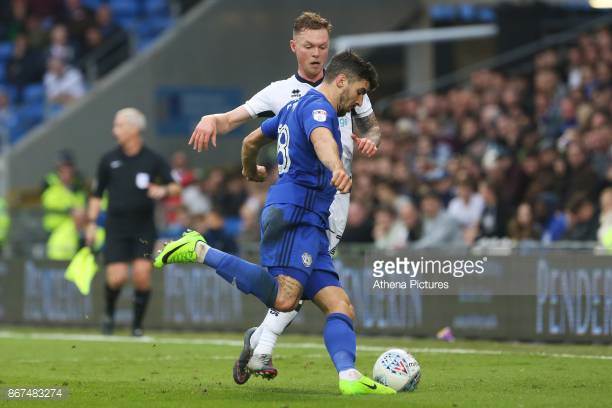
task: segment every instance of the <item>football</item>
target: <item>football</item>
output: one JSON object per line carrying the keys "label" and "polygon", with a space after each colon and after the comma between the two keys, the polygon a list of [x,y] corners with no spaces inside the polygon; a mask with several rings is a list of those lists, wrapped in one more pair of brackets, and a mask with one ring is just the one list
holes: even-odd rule
{"label": "football", "polygon": [[404,350],[400,349],[390,349],[381,354],[375,363],[373,369],[373,379],[382,384],[390,387],[399,392],[404,391],[414,391],[419,383],[421,374],[420,370],[420,366],[416,359],[410,354]]}

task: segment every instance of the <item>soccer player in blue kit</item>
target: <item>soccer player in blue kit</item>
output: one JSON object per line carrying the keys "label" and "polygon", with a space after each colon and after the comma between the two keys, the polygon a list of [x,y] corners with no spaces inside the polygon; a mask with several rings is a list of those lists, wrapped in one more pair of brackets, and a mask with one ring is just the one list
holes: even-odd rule
{"label": "soccer player in blue kit", "polygon": [[279,180],[270,188],[261,219],[261,244],[260,251],[262,267],[210,247],[199,233],[194,231],[186,232],[183,237],[166,245],[154,261],[157,268],[172,263],[203,263],[216,270],[217,274],[246,294],[252,294],[268,306],[284,312],[294,310],[301,299],[311,299],[327,317],[323,335],[328,352],[339,374],[339,390],[344,395],[367,394],[395,394],[394,390],[367,378],[355,368],[356,336],[353,327],[354,310],[349,298],[341,285],[328,250],[329,242],[326,232],[330,207],[337,190],[346,194],[350,191],[351,180],[341,160],[342,147],[338,118],[361,104],[366,93],[377,87],[378,79],[374,67],[357,55],[349,51],[336,55],[329,64],[323,84],[317,89],[312,89],[299,100],[287,104],[276,116],[265,121],[243,141],[242,157],[243,175],[251,181],[263,181],[267,175],[265,167],[256,164],[258,151],[266,144],[277,141]]}

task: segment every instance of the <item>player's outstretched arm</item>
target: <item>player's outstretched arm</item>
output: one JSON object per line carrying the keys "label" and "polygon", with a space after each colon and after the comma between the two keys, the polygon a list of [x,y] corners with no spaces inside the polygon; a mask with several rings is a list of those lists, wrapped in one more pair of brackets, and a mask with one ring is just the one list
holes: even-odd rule
{"label": "player's outstretched arm", "polygon": [[310,136],[310,139],[313,145],[318,158],[332,173],[332,178],[331,182],[341,193],[349,193],[352,183],[351,178],[347,173],[341,161],[337,145],[330,130],[324,127],[318,127],[313,130]]}
{"label": "player's outstretched arm", "polygon": [[231,111],[219,114],[215,114],[203,116],[194,130],[188,143],[190,145],[200,153],[203,149],[208,150],[210,141],[214,147],[216,147],[216,142],[217,134],[221,135],[227,133],[241,125],[251,118],[243,104]]}
{"label": "player's outstretched arm", "polygon": [[241,158],[243,170],[242,171],[243,176],[247,178],[247,180],[252,181],[260,182],[264,181],[267,175],[267,172],[264,166],[257,165],[257,157],[259,152],[262,147],[274,141],[275,140],[265,137],[260,127],[259,127],[248,135],[243,141],[242,146]]}

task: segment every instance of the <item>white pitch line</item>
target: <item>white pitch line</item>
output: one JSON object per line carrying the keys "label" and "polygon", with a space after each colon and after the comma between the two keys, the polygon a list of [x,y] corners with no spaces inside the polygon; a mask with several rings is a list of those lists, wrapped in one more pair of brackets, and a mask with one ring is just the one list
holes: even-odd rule
{"label": "white pitch line", "polygon": [[[46,333],[21,333],[10,331],[0,331],[0,339],[29,340],[45,340],[124,343],[143,343],[191,345],[226,346],[243,347],[243,340],[219,339],[200,339],[155,337],[145,336],[138,338],[123,336],[110,336],[90,334]],[[598,355],[520,351],[492,350],[457,348],[420,348],[416,347],[409,350],[412,354],[451,354],[474,355],[521,355],[568,359],[587,359],[612,361],[612,355]],[[279,344],[277,348],[302,349],[310,349],[325,350],[324,345],[319,343],[300,342]],[[393,346],[372,346],[364,345],[356,347],[358,351],[369,352],[384,352]]]}

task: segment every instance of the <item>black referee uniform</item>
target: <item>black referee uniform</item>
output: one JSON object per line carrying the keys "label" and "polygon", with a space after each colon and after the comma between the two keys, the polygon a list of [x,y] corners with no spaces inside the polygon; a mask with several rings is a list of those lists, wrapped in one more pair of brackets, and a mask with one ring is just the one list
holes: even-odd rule
{"label": "black referee uniform", "polygon": [[[93,193],[95,197],[102,198],[104,192],[108,191],[108,207],[105,227],[106,233],[104,256],[106,264],[115,263],[128,263],[139,258],[150,258],[157,235],[154,220],[155,201],[147,196],[150,183],[164,185],[174,182],[169,165],[162,157],[143,145],[139,152],[133,156],[127,156],[119,146],[103,156],[99,164],[97,174],[97,183]],[[151,290],[134,290],[134,313],[133,330],[140,330]],[[106,318],[109,332],[112,332],[115,306],[121,288],[111,288],[106,284]]]}

